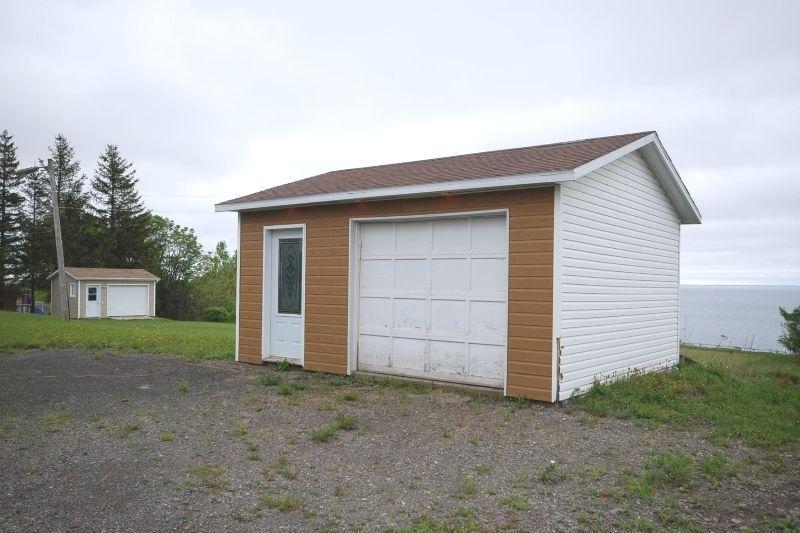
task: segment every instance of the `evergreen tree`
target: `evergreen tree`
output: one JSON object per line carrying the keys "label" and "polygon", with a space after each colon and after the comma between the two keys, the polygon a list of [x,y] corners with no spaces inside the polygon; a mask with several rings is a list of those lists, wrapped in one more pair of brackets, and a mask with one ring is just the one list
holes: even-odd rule
{"label": "evergreen tree", "polygon": [[91,207],[95,217],[97,242],[101,266],[110,267],[140,267],[146,262],[148,253],[147,247],[148,225],[150,214],[144,206],[136,188],[138,182],[131,164],[121,156],[117,146],[108,144],[99,159],[92,185],[91,195],[94,201]]}
{"label": "evergreen tree", "polygon": [[22,177],[17,174],[18,166],[16,155],[16,147],[10,134],[5,129],[0,135],[0,294],[10,283],[10,276],[15,269],[13,263],[16,259],[20,241],[20,212],[23,201],[20,191]]}
{"label": "evergreen tree", "polygon": [[29,288],[34,302],[36,289],[46,285],[46,278],[55,268],[52,263],[51,251],[54,250],[54,237],[52,228],[51,201],[49,182],[45,172],[40,170],[25,177],[23,181],[21,190],[24,202],[21,212],[21,242],[17,259],[17,265],[23,281]]}
{"label": "evergreen tree", "polygon": [[[80,162],[75,157],[75,151],[63,134],[57,134],[53,147],[49,148],[50,159],[52,159],[59,204],[60,220],[62,232],[65,264],[69,266],[91,266],[94,262],[94,254],[91,245],[91,223],[87,212],[88,197],[84,189],[85,175],[80,174]],[[52,212],[50,202],[47,202],[46,212],[48,216],[42,219],[50,231],[49,255],[51,272],[57,268],[55,245],[52,235]],[[46,162],[40,160],[40,165],[45,166]]]}

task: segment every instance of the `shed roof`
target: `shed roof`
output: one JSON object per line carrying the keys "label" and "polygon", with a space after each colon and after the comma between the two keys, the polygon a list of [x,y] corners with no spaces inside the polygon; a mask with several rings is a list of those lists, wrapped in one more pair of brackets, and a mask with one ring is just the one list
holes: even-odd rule
{"label": "shed roof", "polygon": [[[133,268],[102,268],[80,267],[65,267],[65,272],[75,279],[82,280],[135,280],[158,281],[159,278],[145,269]],[[57,275],[59,271],[55,271],[47,278],[50,279]]]}
{"label": "shed roof", "polygon": [[446,192],[461,192],[552,184],[574,180],[617,158],[637,149],[645,149],[643,154],[658,175],[685,223],[700,223],[700,214],[654,131],[641,132],[572,141],[391,164],[333,171],[277,186],[217,204],[216,211],[242,211],[328,203],[440,194]]}

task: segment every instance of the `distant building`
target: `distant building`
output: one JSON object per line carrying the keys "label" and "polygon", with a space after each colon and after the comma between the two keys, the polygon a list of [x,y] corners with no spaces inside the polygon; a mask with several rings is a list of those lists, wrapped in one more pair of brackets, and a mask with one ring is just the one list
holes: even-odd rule
{"label": "distant building", "polygon": [[[146,318],[155,316],[156,284],[160,279],[144,269],[67,267],[65,269],[70,318]],[[58,288],[58,271],[47,277],[51,282],[51,312],[57,315],[60,308],[60,292]]]}

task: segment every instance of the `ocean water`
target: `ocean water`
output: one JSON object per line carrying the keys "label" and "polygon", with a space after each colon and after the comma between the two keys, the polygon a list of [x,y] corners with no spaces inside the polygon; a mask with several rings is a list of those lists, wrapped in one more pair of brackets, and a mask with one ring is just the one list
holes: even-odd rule
{"label": "ocean water", "polygon": [[698,344],[727,346],[774,351],[786,351],[778,342],[778,338],[783,334],[782,320],[778,312],[779,305],[791,310],[800,305],[800,286],[703,286],[681,285],[680,290],[679,333],[682,342]]}

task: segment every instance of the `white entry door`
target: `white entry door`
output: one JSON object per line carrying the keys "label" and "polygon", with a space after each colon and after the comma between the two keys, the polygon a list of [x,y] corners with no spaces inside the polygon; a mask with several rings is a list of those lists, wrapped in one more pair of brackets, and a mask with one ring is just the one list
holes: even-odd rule
{"label": "white entry door", "polygon": [[100,285],[93,285],[86,285],[85,310],[85,316],[90,318],[95,317],[100,317]]}
{"label": "white entry door", "polygon": [[503,387],[506,364],[508,255],[506,216],[461,216],[408,221],[364,222],[360,228],[360,259],[357,364],[360,370],[497,387]]}
{"label": "white entry door", "polygon": [[265,292],[265,302],[269,302],[268,322],[265,326],[265,346],[264,357],[272,359],[288,359],[302,364],[303,314],[304,273],[303,268],[303,232],[301,228],[267,230],[266,234],[265,252],[265,263],[268,267],[268,285]]}

